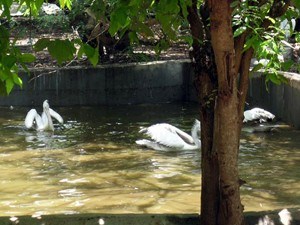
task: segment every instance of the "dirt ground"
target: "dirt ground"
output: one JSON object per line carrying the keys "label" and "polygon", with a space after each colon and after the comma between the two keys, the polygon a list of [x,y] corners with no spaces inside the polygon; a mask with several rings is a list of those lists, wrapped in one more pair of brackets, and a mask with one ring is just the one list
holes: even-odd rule
{"label": "dirt ground", "polygon": [[[174,44],[166,51],[162,51],[160,55],[156,54],[153,46],[147,46],[143,45],[136,47],[132,47],[131,51],[114,52],[114,54],[105,55],[104,57],[100,59],[98,64],[126,63],[139,62],[148,62],[160,60],[168,60],[189,59],[189,48],[187,45],[180,43]],[[58,65],[56,61],[52,58],[47,50],[39,52],[35,52],[33,48],[33,44],[40,38],[48,38],[71,39],[78,38],[75,33],[69,32],[56,31],[49,33],[41,31],[32,33],[31,35],[29,31],[22,39],[18,38],[17,45],[21,50],[22,52],[31,53],[36,56],[36,61],[28,66],[32,68],[60,67],[79,66],[79,65],[86,66],[92,65],[86,58],[79,59],[74,57],[74,59],[69,62],[67,62],[62,65]]]}

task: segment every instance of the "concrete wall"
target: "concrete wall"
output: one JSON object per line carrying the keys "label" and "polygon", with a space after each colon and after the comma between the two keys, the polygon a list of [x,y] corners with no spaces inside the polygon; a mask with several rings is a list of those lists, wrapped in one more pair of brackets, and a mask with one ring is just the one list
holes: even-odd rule
{"label": "concrete wall", "polygon": [[7,97],[0,97],[0,105],[3,106],[17,105],[21,106],[36,105],[40,105],[45,99],[49,99],[51,106],[89,105],[96,105],[103,104],[107,105],[120,104],[128,104],[151,103],[163,102],[188,101],[190,98],[192,90],[191,83],[192,71],[188,61],[165,61],[159,62],[138,64],[120,65],[111,65],[86,68],[74,68],[62,69],[52,73],[47,70],[33,70],[30,78],[27,74],[21,74],[24,85],[22,89],[17,88]]}
{"label": "concrete wall", "polygon": [[[196,93],[193,83],[193,70],[188,60],[182,61],[164,61],[138,64],[118,65],[112,65],[84,68],[71,68],[58,70],[53,73],[48,73],[52,70],[33,70],[30,78],[27,74],[21,74],[24,85],[23,89],[17,88],[7,97],[0,96],[0,106],[8,106],[12,105],[25,106],[36,105],[40,106],[45,99],[49,100],[51,106],[92,105],[138,104],[143,103],[155,103],[189,101],[197,101]],[[255,106],[261,107],[272,112],[278,118],[300,129],[300,75],[291,73],[285,73],[289,84],[283,84],[278,86],[269,82],[267,91],[264,78],[260,73],[251,78],[248,99],[251,108]]]}

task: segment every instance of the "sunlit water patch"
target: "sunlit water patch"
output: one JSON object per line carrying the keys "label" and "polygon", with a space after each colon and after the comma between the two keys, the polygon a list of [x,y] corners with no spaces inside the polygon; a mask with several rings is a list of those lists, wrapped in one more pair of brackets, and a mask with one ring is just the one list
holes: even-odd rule
{"label": "sunlit water patch", "polygon": [[[0,167],[1,171],[0,202],[0,215],[25,215],[91,213],[198,213],[200,209],[200,190],[201,182],[200,161],[201,151],[164,152],[144,149],[135,144],[135,140],[142,136],[138,132],[140,128],[159,122],[168,122],[189,133],[194,119],[198,117],[197,105],[186,105],[167,104],[161,105],[54,108],[64,117],[65,125],[57,126],[54,133],[33,131],[24,128],[24,118],[29,108],[0,108]],[[248,182],[241,188],[243,202],[246,210],[265,210],[289,207],[299,207],[299,160],[300,132],[289,129],[284,129],[270,133],[243,133],[241,141],[240,164],[241,178]]]}

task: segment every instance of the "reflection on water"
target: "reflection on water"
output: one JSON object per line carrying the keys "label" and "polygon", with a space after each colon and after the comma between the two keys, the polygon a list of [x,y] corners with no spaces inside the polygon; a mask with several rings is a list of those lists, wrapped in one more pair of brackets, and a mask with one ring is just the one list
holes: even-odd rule
{"label": "reflection on water", "polygon": [[[141,137],[138,131],[140,127],[159,122],[167,122],[189,132],[192,124],[198,113],[196,105],[171,105],[153,105],[133,106],[62,108],[56,109],[63,117],[65,122],[64,126],[57,126],[54,134],[24,129],[23,120],[29,108],[16,108],[12,110],[5,108],[0,108],[0,168],[1,172],[0,199],[0,215],[34,215],[63,213],[67,214],[78,213],[198,213],[200,202],[200,151],[164,152],[143,149],[135,144],[135,140]],[[243,133],[241,142],[240,165],[241,178],[248,182],[242,189],[242,197],[245,210],[266,210],[280,208],[300,206],[299,181],[299,160],[300,132],[286,129],[271,133]]]}

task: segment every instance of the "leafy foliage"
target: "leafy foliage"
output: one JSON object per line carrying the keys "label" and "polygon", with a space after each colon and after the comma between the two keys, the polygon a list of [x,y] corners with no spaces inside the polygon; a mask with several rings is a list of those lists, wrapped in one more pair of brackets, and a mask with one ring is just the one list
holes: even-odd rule
{"label": "leafy foliage", "polygon": [[[119,0],[121,1],[115,1],[111,8],[112,13],[110,17],[110,26],[109,31],[111,35],[115,35],[119,31],[125,34],[125,30],[130,32],[129,37],[132,44],[139,44],[139,37],[143,37],[144,39],[153,40],[156,44],[155,50],[159,55],[162,50],[167,49],[172,42],[184,41],[191,45],[192,39],[190,35],[185,36],[180,34],[183,24],[187,24],[187,6],[191,5],[191,0],[169,0],[155,1],[145,0],[125,1]],[[157,31],[153,31],[153,27],[161,29],[161,35],[158,36]],[[159,26],[152,26],[148,24],[159,24]]]}
{"label": "leafy foliage", "polygon": [[44,38],[39,40],[38,40],[36,44],[34,45],[34,49],[37,51],[41,51],[47,48],[50,54],[53,58],[57,59],[58,63],[60,64],[65,61],[69,61],[73,59],[76,51],[76,48],[75,48],[73,43],[68,40],[62,40],[58,39],[52,40]]}
{"label": "leafy foliage", "polygon": [[15,84],[22,87],[22,80],[18,77],[19,65],[27,70],[25,63],[29,63],[34,61],[35,57],[30,54],[22,54],[20,50],[16,47],[10,43],[9,34],[8,30],[1,25],[0,26],[0,81],[0,93],[6,95],[10,93]]}
{"label": "leafy foliage", "polygon": [[[252,71],[253,73],[259,69],[263,69],[266,77],[266,82],[271,81],[276,84],[279,84],[286,81],[279,71],[284,70],[289,70],[293,63],[289,58],[288,54],[291,50],[291,48],[286,46],[285,41],[288,40],[293,32],[292,19],[299,17],[298,10],[294,7],[289,7],[286,12],[281,15],[280,10],[276,13],[271,11],[276,11],[270,7],[272,7],[272,1],[266,1],[262,4],[254,1],[235,1],[230,5],[233,9],[233,24],[236,28],[234,32],[234,37],[236,38],[243,34],[247,34],[247,36],[244,47],[244,51],[250,49],[254,49],[254,55],[259,65],[255,66]],[[286,27],[282,25],[286,23]]]}
{"label": "leafy foliage", "polygon": [[[0,95],[8,95],[12,90],[15,85],[22,87],[22,81],[18,74],[20,68],[29,72],[26,64],[31,63],[35,61],[35,55],[27,53],[22,53],[19,48],[15,45],[16,41],[11,39],[9,30],[4,23],[0,25]],[[86,55],[94,66],[98,63],[98,53],[95,49],[88,47],[79,40],[63,40],[57,39],[53,40],[44,38],[39,40],[34,47],[35,51],[40,51],[47,49],[52,57],[60,64],[64,62],[72,60],[76,57],[77,49],[80,48],[80,56]],[[23,7],[23,5],[32,16],[37,16],[44,1],[44,0],[4,0],[0,2],[0,8],[2,8],[0,18],[3,18],[9,22],[11,20],[10,11],[11,6],[16,3]],[[61,8],[66,7],[71,10],[72,2],[74,0],[59,0]],[[60,17],[54,16],[48,18],[47,22],[51,23],[53,18],[56,20],[62,18],[60,14]],[[44,21],[42,25],[45,25]]]}

